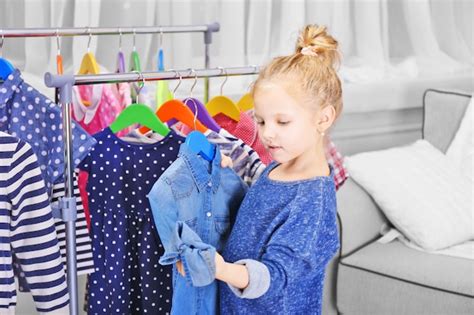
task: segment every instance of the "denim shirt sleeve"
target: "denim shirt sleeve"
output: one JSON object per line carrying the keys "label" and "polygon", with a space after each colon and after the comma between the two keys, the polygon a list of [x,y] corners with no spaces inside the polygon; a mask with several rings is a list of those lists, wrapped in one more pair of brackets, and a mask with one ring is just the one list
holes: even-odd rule
{"label": "denim shirt sleeve", "polygon": [[148,195],[148,198],[150,203],[154,221],[157,230],[161,241],[166,253],[172,251],[172,244],[173,230],[178,219],[178,215],[174,201],[173,193],[170,185],[166,182],[168,181],[167,177],[162,175],[153,186]]}
{"label": "denim shirt sleeve", "polygon": [[170,250],[165,252],[165,253],[160,259],[160,264],[165,265],[173,264],[178,261],[182,261],[184,267],[186,280],[188,284],[196,287],[200,287],[208,285],[214,281],[215,277],[215,255],[216,251],[214,247],[208,244],[203,243],[200,237],[183,221],[177,221],[175,226],[170,244]]}
{"label": "denim shirt sleeve", "polygon": [[324,269],[327,263],[337,250],[339,243],[335,214],[335,199],[325,199],[323,192],[324,188],[320,186],[320,192],[300,190],[294,200],[283,210],[288,212],[288,217],[285,223],[277,229],[265,247],[264,252],[259,260],[246,259],[236,262],[247,267],[249,274],[249,285],[245,290],[231,289],[238,297],[251,299],[257,298],[265,294],[275,296],[284,289],[290,279],[300,278],[307,274],[313,274]]}

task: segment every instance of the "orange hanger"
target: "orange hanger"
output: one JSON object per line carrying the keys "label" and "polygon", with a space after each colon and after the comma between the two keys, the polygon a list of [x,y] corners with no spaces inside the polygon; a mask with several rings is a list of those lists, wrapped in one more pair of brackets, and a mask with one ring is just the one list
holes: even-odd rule
{"label": "orange hanger", "polygon": [[[176,99],[173,99],[166,102],[160,106],[156,112],[156,114],[162,122],[166,122],[175,119],[183,123],[189,127],[202,133],[208,130],[199,120],[195,119],[194,115],[190,109],[181,101]],[[150,129],[146,127],[142,127],[138,130],[143,134],[149,131]]]}
{"label": "orange hanger", "polygon": [[57,65],[57,73],[59,74],[63,74],[63,61],[60,48],[60,41],[59,36],[58,29],[56,29],[56,33],[57,49],[56,63]]}
{"label": "orange hanger", "polygon": [[56,30],[57,49],[56,64],[57,62],[57,73],[59,74],[63,74],[63,61],[60,49],[60,41],[59,37],[58,30]]}

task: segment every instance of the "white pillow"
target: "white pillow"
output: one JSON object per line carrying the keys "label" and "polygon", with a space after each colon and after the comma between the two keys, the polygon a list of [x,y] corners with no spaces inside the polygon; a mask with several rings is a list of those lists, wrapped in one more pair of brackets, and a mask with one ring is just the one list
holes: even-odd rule
{"label": "white pillow", "polygon": [[449,161],[445,155],[425,140],[418,140],[414,144],[380,151],[362,153],[346,158],[349,173],[353,179],[366,189],[393,225],[409,239],[423,248],[429,250],[439,250],[474,238],[472,201],[473,185],[466,177],[460,176],[457,168]]}
{"label": "white pillow", "polygon": [[460,169],[463,176],[467,176],[472,181],[474,181],[473,171],[474,149],[474,139],[473,135],[474,115],[472,108],[473,106],[472,97],[471,100],[467,107],[459,128],[445,155]]}

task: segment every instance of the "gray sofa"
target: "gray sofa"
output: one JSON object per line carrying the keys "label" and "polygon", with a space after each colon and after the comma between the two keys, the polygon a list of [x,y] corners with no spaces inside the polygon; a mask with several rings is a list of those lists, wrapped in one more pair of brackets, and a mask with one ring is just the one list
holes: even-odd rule
{"label": "gray sofa", "polygon": [[[474,314],[474,263],[470,260],[426,253],[409,248],[397,241],[382,245],[374,241],[380,237],[380,228],[387,220],[372,198],[353,179],[348,179],[337,194],[338,208],[339,230],[341,237],[341,253],[328,265],[323,304],[323,314],[461,314]],[[426,90],[423,99],[423,137],[442,151],[446,151],[458,128],[465,110],[471,98],[471,94],[436,90]]]}

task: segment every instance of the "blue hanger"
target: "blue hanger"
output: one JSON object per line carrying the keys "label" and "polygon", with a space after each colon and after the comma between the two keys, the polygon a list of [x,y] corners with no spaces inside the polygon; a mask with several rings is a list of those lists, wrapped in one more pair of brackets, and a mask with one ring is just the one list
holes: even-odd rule
{"label": "blue hanger", "polygon": [[213,160],[216,153],[216,149],[215,145],[209,142],[205,136],[201,132],[197,131],[192,131],[186,138],[185,143],[189,148],[193,152],[202,156],[205,160],[209,161]]}
{"label": "blue hanger", "polygon": [[13,74],[14,68],[10,62],[3,58],[0,58],[0,79],[3,81],[5,81],[12,72]]}

